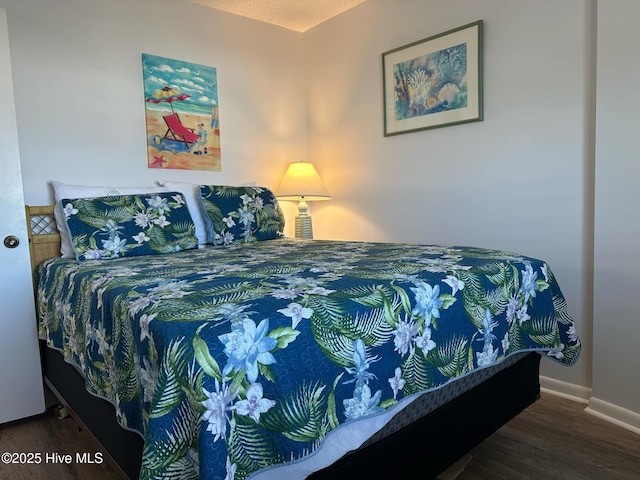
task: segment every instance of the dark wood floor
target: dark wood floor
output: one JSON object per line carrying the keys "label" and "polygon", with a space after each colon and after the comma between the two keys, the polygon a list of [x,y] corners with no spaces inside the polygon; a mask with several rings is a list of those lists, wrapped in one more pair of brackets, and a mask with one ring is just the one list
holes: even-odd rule
{"label": "dark wood floor", "polygon": [[[543,394],[541,399],[471,452],[469,462],[457,478],[461,480],[521,480],[530,479],[605,480],[640,479],[640,436],[585,413],[582,404]],[[22,452],[41,453],[41,464],[0,464],[0,480],[33,480],[55,478],[61,480],[124,480],[122,476],[106,461],[101,464],[78,463],[76,454],[87,454],[84,458],[96,460],[94,447],[90,437],[80,430],[71,418],[59,420],[50,412],[41,416],[0,426],[0,452]],[[70,464],[52,463],[52,456],[56,453],[73,457]],[[45,454],[49,454],[49,462],[45,462]]]}
{"label": "dark wood floor", "polygon": [[541,479],[570,480],[623,480],[640,479],[640,436],[584,412],[585,405],[549,395],[543,395],[542,399],[527,409],[471,452],[472,459],[458,479],[463,480]]}

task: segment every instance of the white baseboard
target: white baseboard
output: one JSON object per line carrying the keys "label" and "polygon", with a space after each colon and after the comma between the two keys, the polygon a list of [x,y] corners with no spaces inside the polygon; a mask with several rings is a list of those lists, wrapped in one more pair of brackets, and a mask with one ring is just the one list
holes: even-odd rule
{"label": "white baseboard", "polygon": [[540,376],[541,392],[560,397],[587,405],[585,412],[638,434],[640,434],[640,414],[592,396],[592,389],[547,377]]}
{"label": "white baseboard", "polygon": [[578,403],[588,404],[592,394],[591,388],[585,387],[544,376],[540,376],[541,392],[564,398]]}
{"label": "white baseboard", "polygon": [[614,424],[620,426],[637,434],[640,434],[640,414],[618,406],[595,397],[591,397],[585,410],[588,413]]}

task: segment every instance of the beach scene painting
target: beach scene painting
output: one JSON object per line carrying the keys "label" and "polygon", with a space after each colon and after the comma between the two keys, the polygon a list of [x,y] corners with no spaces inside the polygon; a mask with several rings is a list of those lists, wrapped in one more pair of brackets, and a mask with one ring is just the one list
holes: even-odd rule
{"label": "beach scene painting", "polygon": [[148,167],[159,169],[176,169],[221,171],[220,133],[217,76],[216,68],[148,54],[142,54],[148,157]]}

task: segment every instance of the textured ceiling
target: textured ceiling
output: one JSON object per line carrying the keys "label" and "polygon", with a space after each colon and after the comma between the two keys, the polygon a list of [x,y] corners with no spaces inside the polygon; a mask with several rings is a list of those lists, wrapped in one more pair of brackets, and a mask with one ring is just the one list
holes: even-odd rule
{"label": "textured ceiling", "polygon": [[303,32],[365,1],[366,0],[184,0],[191,2],[257,20],[276,25],[299,32]]}

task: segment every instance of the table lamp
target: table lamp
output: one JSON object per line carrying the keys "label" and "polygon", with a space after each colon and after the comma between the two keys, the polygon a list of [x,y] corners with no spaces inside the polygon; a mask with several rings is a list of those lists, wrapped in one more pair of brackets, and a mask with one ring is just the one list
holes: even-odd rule
{"label": "table lamp", "polygon": [[275,192],[278,199],[292,201],[298,201],[298,214],[295,219],[295,238],[313,239],[311,216],[308,211],[307,201],[329,200],[331,198],[324,185],[313,164],[306,162],[293,162],[289,166],[278,187]]}

